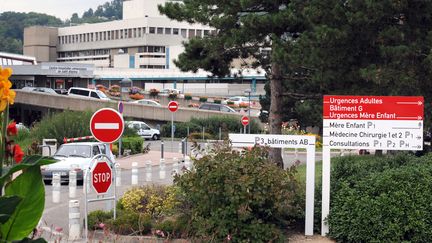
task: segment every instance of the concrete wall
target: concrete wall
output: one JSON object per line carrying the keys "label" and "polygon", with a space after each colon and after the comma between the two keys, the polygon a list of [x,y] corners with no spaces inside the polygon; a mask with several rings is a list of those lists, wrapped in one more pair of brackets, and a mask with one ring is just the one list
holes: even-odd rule
{"label": "concrete wall", "polygon": [[[103,101],[87,98],[72,97],[60,95],[55,95],[33,92],[28,92],[20,90],[16,90],[17,95],[14,103],[33,106],[51,108],[62,110],[68,109],[71,110],[90,110],[95,111],[101,108],[110,108],[117,109],[117,101]],[[138,104],[124,103],[124,116],[137,119],[161,121],[171,121],[171,112],[165,107],[157,107]],[[236,117],[240,120],[242,115],[237,113],[225,113],[213,111],[207,111],[188,108],[181,108],[174,114],[174,121],[179,122],[188,122],[192,117],[201,118],[207,118],[213,116],[232,116]]]}
{"label": "concrete wall", "polygon": [[[189,93],[194,95],[209,96],[244,96],[244,90],[252,88],[250,84],[239,84],[217,83],[176,83],[176,89],[178,89],[184,94]],[[150,83],[146,82],[145,86],[145,90],[148,91],[153,88],[161,90],[165,88],[174,88],[174,83]],[[265,95],[264,84],[257,84],[257,91],[254,95]]]}
{"label": "concrete wall", "polygon": [[56,61],[57,55],[56,49],[58,29],[53,27],[32,26],[24,29],[24,38],[23,49],[24,55],[27,55],[36,57],[37,61],[40,62]]}

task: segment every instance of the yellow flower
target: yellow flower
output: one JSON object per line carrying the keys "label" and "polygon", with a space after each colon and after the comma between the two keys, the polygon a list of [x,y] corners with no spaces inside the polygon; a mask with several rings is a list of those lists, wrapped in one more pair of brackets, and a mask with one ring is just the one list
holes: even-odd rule
{"label": "yellow flower", "polygon": [[9,81],[9,77],[10,77],[12,73],[12,69],[9,68],[3,69],[0,66],[0,112],[4,111],[6,108],[8,103],[13,105],[16,95],[15,91],[9,89],[12,87],[12,83]]}

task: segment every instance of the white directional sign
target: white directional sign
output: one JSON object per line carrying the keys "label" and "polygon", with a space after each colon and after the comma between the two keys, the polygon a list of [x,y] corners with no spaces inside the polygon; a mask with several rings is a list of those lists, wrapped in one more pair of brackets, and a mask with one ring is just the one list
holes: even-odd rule
{"label": "white directional sign", "polygon": [[285,135],[263,134],[229,134],[229,138],[231,141],[233,147],[249,147],[257,145],[258,146],[267,146],[275,148],[305,148],[307,153],[306,156],[306,197],[305,220],[305,235],[313,235],[314,210],[315,172],[315,143],[316,139],[315,136],[303,135]]}
{"label": "white directional sign", "polygon": [[284,135],[262,134],[229,134],[229,138],[231,141],[233,147],[247,147],[256,145],[261,146],[267,146],[277,148],[306,148],[311,146],[315,146],[315,142],[316,140],[315,136],[301,135]]}
{"label": "white directional sign", "polygon": [[372,96],[324,96],[323,145],[331,148],[346,149],[372,149],[395,150],[421,150],[423,146],[423,97]]}

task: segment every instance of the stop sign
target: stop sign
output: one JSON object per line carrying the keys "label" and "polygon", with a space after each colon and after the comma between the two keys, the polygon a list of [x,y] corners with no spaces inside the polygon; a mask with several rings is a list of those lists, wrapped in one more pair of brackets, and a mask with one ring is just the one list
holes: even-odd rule
{"label": "stop sign", "polygon": [[90,129],[93,136],[99,141],[105,143],[111,143],[116,141],[122,135],[124,128],[124,123],[123,118],[121,114],[115,110],[110,108],[104,108],[95,112],[92,117],[90,121]]}
{"label": "stop sign", "polygon": [[241,119],[241,124],[242,122],[243,126],[247,126],[249,123],[249,118],[247,116],[243,116]]}
{"label": "stop sign", "polygon": [[178,102],[174,101],[170,101],[168,105],[168,107],[169,111],[174,112],[176,112],[178,110],[179,106]]}
{"label": "stop sign", "polygon": [[107,192],[110,187],[112,183],[112,170],[106,161],[100,161],[96,163],[91,172],[91,177],[92,185],[95,190],[98,194],[102,194]]}

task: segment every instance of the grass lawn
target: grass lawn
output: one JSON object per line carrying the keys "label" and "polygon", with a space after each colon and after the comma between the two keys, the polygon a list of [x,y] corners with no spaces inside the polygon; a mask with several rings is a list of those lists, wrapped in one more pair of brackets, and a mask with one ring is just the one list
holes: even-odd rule
{"label": "grass lawn", "polygon": [[[306,184],[306,164],[302,164],[297,167],[297,172],[296,177],[300,183]],[[317,184],[317,182],[321,181],[322,173],[322,163],[323,162],[319,161],[315,163],[315,184]]]}

